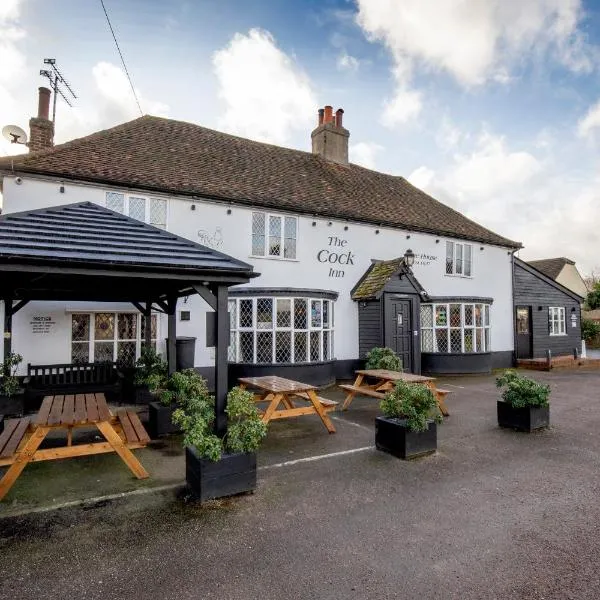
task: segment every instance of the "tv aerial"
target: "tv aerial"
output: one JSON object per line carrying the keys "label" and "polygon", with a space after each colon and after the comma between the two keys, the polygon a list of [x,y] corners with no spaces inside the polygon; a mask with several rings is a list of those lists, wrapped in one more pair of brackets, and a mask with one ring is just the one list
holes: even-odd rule
{"label": "tv aerial", "polygon": [[21,128],[15,125],[7,125],[2,128],[2,136],[12,144],[18,144],[27,145],[27,135],[25,131]]}
{"label": "tv aerial", "polygon": [[77,97],[70,85],[56,65],[56,58],[44,58],[44,64],[49,66],[49,69],[44,69],[40,70],[40,75],[46,77],[49,81],[51,89],[54,93],[53,100],[52,122],[55,123],[56,113],[56,104],[57,96],[60,95],[64,102],[70,107],[72,107],[72,100],[77,98]]}

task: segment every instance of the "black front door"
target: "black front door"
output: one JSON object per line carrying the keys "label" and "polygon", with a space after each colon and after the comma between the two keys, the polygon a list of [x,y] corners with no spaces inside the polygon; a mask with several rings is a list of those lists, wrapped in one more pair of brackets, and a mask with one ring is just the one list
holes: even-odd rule
{"label": "black front door", "polygon": [[411,312],[411,300],[399,298],[390,295],[386,295],[385,310],[385,333],[386,345],[395,351],[402,361],[402,367],[405,372],[412,372],[412,352],[413,336]]}
{"label": "black front door", "polygon": [[516,306],[516,355],[517,359],[526,359],[532,357],[532,334],[531,311],[531,306]]}

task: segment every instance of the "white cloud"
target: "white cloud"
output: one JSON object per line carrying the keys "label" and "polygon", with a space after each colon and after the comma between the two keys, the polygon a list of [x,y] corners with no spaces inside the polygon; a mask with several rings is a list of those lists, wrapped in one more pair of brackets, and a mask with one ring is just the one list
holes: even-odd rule
{"label": "white cloud", "polygon": [[360,63],[358,59],[350,55],[346,51],[342,51],[342,52],[338,57],[336,62],[338,70],[342,71],[346,71],[355,72],[359,69]]}
{"label": "white cloud", "polygon": [[382,124],[389,128],[393,128],[399,125],[403,125],[415,119],[421,111],[422,107],[422,98],[421,93],[398,86],[394,93],[393,97],[385,100],[380,120]]}
{"label": "white cloud", "polygon": [[359,142],[351,145],[350,144],[349,151],[350,162],[357,164],[370,169],[375,169],[376,163],[376,155],[385,148],[382,146],[373,142]]}
{"label": "white cloud", "polygon": [[[525,58],[547,56],[576,72],[588,72],[593,68],[592,51],[586,44],[578,26],[582,18],[581,0],[523,0],[517,2],[503,0],[356,0],[358,8],[356,20],[370,40],[383,43],[391,53],[396,90],[394,98],[386,101],[384,111],[388,113],[383,123],[391,127],[406,122],[415,117],[422,102],[417,93],[411,89],[414,70],[447,73],[462,85],[469,87],[483,84],[489,81],[506,84],[513,80],[511,72],[514,66],[523,64]],[[409,101],[409,107],[403,110],[402,103]]]}
{"label": "white cloud", "polygon": [[213,55],[213,66],[219,85],[219,96],[224,103],[225,111],[219,123],[220,127],[233,133],[259,140],[279,144],[285,144],[294,130],[306,132],[314,123],[318,104],[309,79],[294,59],[277,47],[275,40],[269,32],[252,28],[247,35],[236,33],[228,45]]}
{"label": "white cloud", "polygon": [[579,137],[589,137],[596,128],[600,127],[600,100],[597,103],[590,107],[585,116],[579,120],[577,127],[577,133]]}
{"label": "white cloud", "polygon": [[419,188],[423,190],[427,190],[431,191],[435,178],[435,172],[431,169],[425,166],[420,166],[411,173],[407,178],[410,183]]}

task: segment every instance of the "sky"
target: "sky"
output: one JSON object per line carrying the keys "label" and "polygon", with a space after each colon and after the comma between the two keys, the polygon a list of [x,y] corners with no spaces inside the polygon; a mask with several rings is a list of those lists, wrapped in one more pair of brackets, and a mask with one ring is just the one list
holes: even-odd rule
{"label": "sky", "polygon": [[[560,256],[574,259],[583,275],[600,272],[600,0],[169,0],[104,0],[144,113],[191,122],[269,143],[310,151],[310,131],[315,127],[318,108],[326,104],[345,109],[344,124],[350,131],[350,162],[403,177],[440,200],[501,235],[524,243],[520,255],[524,260]],[[0,125],[16,124],[28,131],[28,120],[37,111],[37,87],[46,82],[39,74],[44,58],[53,57],[77,95],[72,108],[58,101],[55,142],[60,143],[138,117],[139,111],[98,0],[0,0]],[[15,154],[24,148],[0,140],[0,154]]]}

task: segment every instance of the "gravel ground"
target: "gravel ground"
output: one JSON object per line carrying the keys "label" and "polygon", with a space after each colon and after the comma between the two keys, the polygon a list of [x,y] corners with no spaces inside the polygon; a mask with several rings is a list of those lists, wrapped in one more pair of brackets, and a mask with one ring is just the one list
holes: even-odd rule
{"label": "gravel ground", "polygon": [[401,461],[372,449],[278,467],[280,461],[370,446],[373,442],[373,419],[377,412],[376,401],[359,398],[347,413],[336,415],[337,435],[328,436],[313,418],[275,424],[260,460],[259,488],[255,494],[199,507],[165,493],[137,497],[88,508],[69,509],[17,519],[0,519],[0,598],[172,599],[387,599],[600,599],[599,477],[600,459],[600,374],[592,372],[531,373],[552,385],[551,429],[530,435],[498,429],[495,418],[495,401],[498,396],[492,377],[447,379],[443,386],[454,391],[448,402],[452,414],[439,429],[439,453],[413,462]]}

